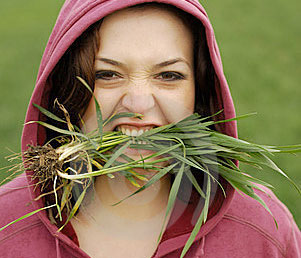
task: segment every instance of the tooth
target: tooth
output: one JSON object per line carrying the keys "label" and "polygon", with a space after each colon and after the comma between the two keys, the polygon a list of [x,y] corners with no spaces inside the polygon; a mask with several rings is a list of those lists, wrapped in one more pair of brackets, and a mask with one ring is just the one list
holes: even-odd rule
{"label": "tooth", "polygon": [[121,127],[121,130],[123,134],[126,134],[125,129],[126,128]]}
{"label": "tooth", "polygon": [[131,133],[129,129],[126,129],[125,132],[126,135],[131,136]]}
{"label": "tooth", "polygon": [[146,141],[142,141],[142,144],[147,144]]}
{"label": "tooth", "polygon": [[142,144],[142,141],[139,140],[137,143],[140,144]]}
{"label": "tooth", "polygon": [[132,130],[131,135],[132,136],[138,136],[138,134],[137,130],[133,129],[135,130]]}
{"label": "tooth", "polygon": [[138,132],[138,135],[136,136],[139,136],[143,134],[144,132],[143,128],[142,130],[141,128]]}

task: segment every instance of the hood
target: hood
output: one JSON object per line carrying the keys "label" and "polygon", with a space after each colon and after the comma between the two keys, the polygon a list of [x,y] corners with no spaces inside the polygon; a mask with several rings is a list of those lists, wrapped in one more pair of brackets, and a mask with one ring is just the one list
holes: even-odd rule
{"label": "hood", "polygon": [[[215,83],[215,87],[219,97],[220,106],[223,107],[224,118],[227,119],[235,117],[234,107],[225,76],[224,76],[222,64],[218,47],[215,39],[214,32],[207,15],[204,9],[197,0],[164,0],[154,1],[132,0],[67,0],[63,6],[47,45],[43,56],[36,81],[36,85],[29,104],[26,116],[26,122],[39,120],[39,111],[33,107],[33,103],[47,107],[47,100],[44,99],[45,92],[51,90],[47,83],[47,79],[59,60],[70,46],[88,27],[107,15],[115,11],[131,6],[147,2],[156,2],[172,5],[196,17],[203,25],[205,29],[207,43],[211,60],[216,77]],[[230,185],[224,185],[227,195],[220,207],[210,219],[202,227],[198,235],[197,239],[204,239],[204,236],[218,223],[229,207],[234,191]],[[188,233],[183,232],[180,234],[165,234],[157,251],[156,257],[160,257],[179,248],[184,245],[189,235]],[[43,145],[45,140],[45,130],[36,124],[26,124],[23,130],[22,139],[22,150],[25,150],[29,144],[37,145],[35,144]],[[54,236],[69,245],[73,245],[63,233],[57,233],[57,227],[51,224],[47,216],[46,212],[40,212],[39,217]],[[233,137],[237,137],[236,121],[232,121],[225,124],[222,132]],[[44,205],[42,200],[33,203],[37,209]],[[33,199],[40,193],[31,188],[31,192]]]}

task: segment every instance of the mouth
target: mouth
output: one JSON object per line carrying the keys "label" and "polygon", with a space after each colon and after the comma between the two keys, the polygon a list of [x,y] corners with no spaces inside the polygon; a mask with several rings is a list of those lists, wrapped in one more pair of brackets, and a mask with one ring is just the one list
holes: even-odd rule
{"label": "mouth", "polygon": [[118,125],[115,129],[114,131],[121,131],[123,134],[128,136],[137,137],[150,130],[156,127],[154,126],[149,125],[147,126],[138,126],[128,125],[122,124],[124,125]]}
{"label": "mouth", "polygon": [[[131,143],[136,144],[142,144],[146,145],[148,143],[147,142],[139,140],[136,140],[135,138],[140,136],[144,133],[154,128],[159,127],[154,125],[149,124],[145,125],[137,124],[134,125],[130,124],[120,124],[115,127],[114,131],[118,131],[125,135],[133,137],[132,138]],[[152,153],[151,151],[143,149],[139,149],[128,147],[126,153],[129,154],[148,154]]]}
{"label": "mouth", "polygon": [[[132,145],[133,144],[137,146],[136,148],[135,146],[128,147],[124,150],[124,154],[134,159],[135,159],[148,156],[154,154],[154,151],[147,148],[148,144],[148,142],[139,139],[139,135],[140,136],[152,129],[160,127],[162,125],[156,124],[147,123],[143,124],[139,123],[135,123],[128,124],[130,123],[123,123],[115,126],[114,131],[116,131],[120,132],[125,135],[132,137],[130,141]],[[142,145],[142,146],[138,148],[137,144],[138,145]]]}

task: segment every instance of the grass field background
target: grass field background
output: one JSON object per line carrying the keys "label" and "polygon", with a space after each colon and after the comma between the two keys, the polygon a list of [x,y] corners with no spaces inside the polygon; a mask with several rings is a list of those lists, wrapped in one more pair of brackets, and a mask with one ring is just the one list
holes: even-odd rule
{"label": "grass field background", "polygon": [[[224,69],[232,92],[238,115],[254,112],[259,114],[239,122],[239,135],[242,139],[263,144],[283,145],[301,143],[300,131],[301,127],[301,49],[301,21],[299,11],[301,6],[299,0],[264,0],[243,1],[237,0],[209,1],[202,1],[214,26],[224,65]],[[0,109],[0,167],[5,167],[9,163],[4,158],[13,152],[20,152],[20,139],[25,113],[30,96],[33,89],[39,64],[43,51],[61,5],[63,1],[18,0],[2,1],[0,11],[0,90],[1,94]],[[254,174],[268,181],[276,187],[275,192],[281,201],[287,205],[293,214],[298,225],[301,226],[301,212],[300,197],[295,189],[283,178],[266,169],[261,173]],[[276,156],[274,159],[279,166],[290,175],[297,184],[301,185],[301,168],[300,155],[295,156],[291,155]],[[252,168],[242,167],[252,174]],[[0,178],[4,176],[5,168],[1,173]]]}

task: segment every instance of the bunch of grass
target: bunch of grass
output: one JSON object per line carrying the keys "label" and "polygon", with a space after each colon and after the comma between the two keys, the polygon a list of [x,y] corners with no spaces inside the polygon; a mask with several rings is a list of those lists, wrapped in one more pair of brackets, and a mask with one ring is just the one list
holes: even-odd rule
{"label": "bunch of grass", "polygon": [[[202,225],[206,222],[209,208],[211,188],[213,183],[217,184],[222,188],[215,176],[217,172],[238,191],[250,196],[259,202],[271,213],[264,201],[255,193],[254,189],[262,190],[259,186],[273,187],[269,184],[249,175],[236,166],[234,160],[251,165],[254,168],[260,169],[264,166],[268,167],[280,174],[290,181],[301,194],[300,188],[269,158],[276,153],[296,153],[301,151],[301,145],[279,147],[254,144],[222,134],[210,129],[213,125],[240,119],[241,117],[220,121],[214,121],[209,117],[202,117],[198,114],[194,114],[177,123],[154,128],[137,137],[127,136],[118,131],[104,132],[103,127],[108,123],[121,117],[136,117],[141,118],[140,114],[124,113],[116,114],[106,120],[102,119],[100,107],[95,98],[98,128],[90,133],[85,134],[70,122],[68,112],[61,106],[65,114],[65,120],[61,119],[39,106],[35,105],[42,113],[50,118],[69,125],[67,131],[41,121],[34,121],[45,127],[61,134],[60,138],[54,139],[61,144],[55,150],[49,142],[43,146],[30,146],[23,154],[25,169],[32,171],[32,179],[36,180],[41,189],[49,189],[40,196],[52,194],[54,198],[54,203],[24,216],[0,229],[1,230],[18,221],[32,215],[41,210],[55,208],[57,212],[57,216],[61,221],[63,208],[68,217],[60,231],[77,212],[89,188],[93,183],[93,178],[106,175],[114,179],[114,173],[122,173],[137,189],[134,193],[124,199],[129,198],[147,188],[169,173],[174,174],[174,180],[171,187],[165,217],[165,223],[173,207],[178,194],[183,176],[186,176],[199,194],[204,200],[204,207],[182,252],[181,258],[185,255],[193,242]],[[132,159],[124,154],[124,149],[129,148],[152,150],[152,154],[137,160]],[[205,176],[205,192],[190,169],[192,167]],[[82,190],[75,203],[71,203],[72,189],[76,184],[81,186]],[[134,171],[136,167],[157,172],[149,179]],[[141,187],[137,182],[137,178],[146,182]],[[87,84],[79,78],[86,87],[90,89]],[[161,166],[162,162],[169,165]]]}

